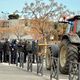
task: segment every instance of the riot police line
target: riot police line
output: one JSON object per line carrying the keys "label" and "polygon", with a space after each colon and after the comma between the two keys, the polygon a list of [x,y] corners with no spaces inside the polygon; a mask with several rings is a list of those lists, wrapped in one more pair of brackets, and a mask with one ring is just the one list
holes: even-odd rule
{"label": "riot police line", "polygon": [[23,62],[21,63],[26,62],[26,58],[28,54],[28,53],[32,53],[33,55],[33,64],[35,60],[35,54],[34,56],[35,52],[36,54],[37,48],[35,44],[37,43],[34,41],[32,41],[32,44],[30,41],[24,40],[20,40],[18,41],[14,39],[15,40],[10,41],[9,42],[7,38],[4,42],[0,41],[0,62],[9,62],[11,64],[17,64],[19,62]]}
{"label": "riot police line", "polygon": [[[2,62],[6,62],[10,64],[8,65],[13,64],[17,64],[15,65],[20,67],[23,68],[24,68],[24,63],[28,62],[27,63],[27,71],[31,71],[32,73],[32,63],[35,63],[36,60],[37,66],[37,74],[41,73],[39,74],[43,75],[43,57],[41,54],[40,57],[37,53],[38,51],[38,41],[35,42],[34,40],[30,42],[31,41],[24,40],[26,41],[20,40],[17,42],[16,40],[12,40],[10,43],[6,38],[5,42],[0,42],[0,48],[1,52],[0,55],[1,53],[0,57],[0,61]],[[27,56],[27,61],[26,59]],[[19,62],[19,65],[18,64]]]}

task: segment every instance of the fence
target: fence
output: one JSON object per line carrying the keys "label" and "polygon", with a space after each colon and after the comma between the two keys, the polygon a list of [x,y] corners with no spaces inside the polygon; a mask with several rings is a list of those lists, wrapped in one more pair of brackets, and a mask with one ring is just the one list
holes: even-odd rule
{"label": "fence", "polygon": [[56,78],[54,79],[59,80],[59,58],[58,58],[51,56],[51,71],[50,76],[50,80],[52,80],[52,78]]}
{"label": "fence", "polygon": [[[69,63],[69,78],[68,78],[69,80],[80,80],[80,63],[77,63],[77,62],[72,62],[72,61]],[[51,56],[51,71],[50,71],[50,80],[52,80],[54,77],[56,80],[59,80],[59,58],[56,58],[56,57]],[[37,64],[36,64],[37,65],[37,69],[36,70],[37,70],[37,74],[40,74],[43,75],[43,68],[44,66],[43,66],[44,57],[43,56],[39,56],[37,55]],[[28,60],[27,60],[27,71],[31,71],[32,72],[33,69],[33,64],[32,61],[33,61],[33,54],[28,54]],[[9,65],[11,63],[11,53],[9,53]],[[18,59],[17,59],[18,60]],[[18,62],[18,61],[17,61]]]}
{"label": "fence", "polygon": [[9,50],[9,66],[11,63],[11,52]]}
{"label": "fence", "polygon": [[30,71],[32,72],[32,61],[33,57],[32,59],[33,55],[33,54],[28,53],[28,58],[27,67],[27,71],[31,70]]}
{"label": "fence", "polygon": [[[36,62],[37,60],[37,74],[39,74],[43,75],[43,56],[36,55],[37,59]],[[31,70],[30,71],[32,72],[33,65],[32,60],[33,62],[33,54],[28,54],[28,58],[27,67],[27,71]]]}
{"label": "fence", "polygon": [[74,62],[70,62],[69,73],[69,80],[80,80],[80,63]]}
{"label": "fence", "polygon": [[39,74],[43,75],[43,55],[39,56],[38,54],[37,57],[37,74],[41,73]]}

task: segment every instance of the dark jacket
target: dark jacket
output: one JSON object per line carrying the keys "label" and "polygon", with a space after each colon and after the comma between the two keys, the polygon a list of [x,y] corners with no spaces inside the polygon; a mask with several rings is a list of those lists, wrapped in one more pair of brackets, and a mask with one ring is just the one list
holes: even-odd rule
{"label": "dark jacket", "polygon": [[10,51],[10,44],[7,40],[3,45],[3,47],[4,51]]}
{"label": "dark jacket", "polygon": [[0,51],[4,50],[3,49],[3,45],[0,41]]}
{"label": "dark jacket", "polygon": [[28,43],[27,47],[27,51],[32,52],[32,44],[30,43]]}
{"label": "dark jacket", "polygon": [[18,44],[18,51],[20,52],[24,52],[24,44],[20,42]]}

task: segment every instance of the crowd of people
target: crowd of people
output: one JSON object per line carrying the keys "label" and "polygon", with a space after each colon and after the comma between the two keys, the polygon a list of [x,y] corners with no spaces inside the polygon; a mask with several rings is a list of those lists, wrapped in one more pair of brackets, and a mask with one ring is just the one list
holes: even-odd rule
{"label": "crowd of people", "polygon": [[28,54],[29,52],[29,54],[33,54],[33,64],[35,61],[35,54],[37,53],[38,47],[38,41],[36,41],[32,40],[31,42],[26,40],[18,40],[18,41],[14,39],[15,40],[9,41],[8,42],[8,38],[7,40],[6,38],[4,42],[0,41],[0,62],[9,62],[9,58],[10,58],[9,56],[11,55],[11,63],[14,64],[15,64],[17,59],[18,59],[18,62],[20,62],[20,59],[25,62],[26,62],[26,58]]}

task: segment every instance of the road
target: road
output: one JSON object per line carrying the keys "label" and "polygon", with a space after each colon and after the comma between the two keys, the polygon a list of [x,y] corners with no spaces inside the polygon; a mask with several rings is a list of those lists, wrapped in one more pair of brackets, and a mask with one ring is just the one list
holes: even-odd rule
{"label": "road", "polygon": [[34,73],[28,72],[25,70],[20,68],[13,65],[9,66],[7,63],[3,63],[1,64],[0,62],[0,80],[49,80],[47,78],[39,76]]}
{"label": "road", "polygon": [[[37,75],[36,70],[37,66],[36,68],[36,64],[33,64],[33,71],[31,72],[27,72],[26,68],[27,66],[25,63],[25,67],[23,69],[19,67],[15,67],[17,66],[11,64],[10,67],[8,63],[0,63],[0,80],[50,80],[49,76],[50,74],[50,72],[48,71],[46,71],[45,67],[44,70],[44,75],[43,76],[39,75]],[[69,80],[66,78],[69,78],[65,75],[60,75],[60,80]],[[54,78],[53,80],[55,80]]]}

